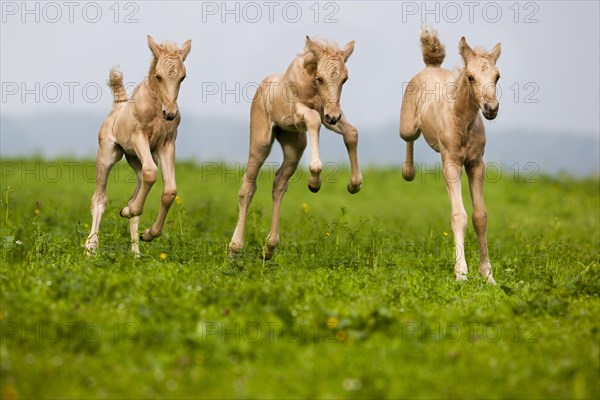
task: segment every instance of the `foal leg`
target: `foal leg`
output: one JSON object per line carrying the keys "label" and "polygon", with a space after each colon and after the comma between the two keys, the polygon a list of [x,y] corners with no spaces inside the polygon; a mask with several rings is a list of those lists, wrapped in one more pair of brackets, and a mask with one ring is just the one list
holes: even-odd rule
{"label": "foal leg", "polygon": [[456,160],[443,158],[443,173],[451,204],[451,223],[455,241],[455,273],[457,281],[466,280],[468,271],[464,249],[464,240],[467,224],[467,215],[463,204],[461,190],[461,185],[462,163]]}
{"label": "foal leg", "polygon": [[415,176],[415,172],[413,156],[414,152],[414,141],[406,142],[406,154],[405,161],[402,165],[402,174],[403,178],[407,181],[413,181]]}
{"label": "foal leg", "polygon": [[155,222],[150,229],[144,230],[140,237],[145,241],[150,241],[161,236],[165,220],[169,210],[177,194],[175,175],[175,142],[173,141],[165,143],[158,155],[161,168],[162,177],[164,186],[161,198],[161,204],[157,218]]}
{"label": "foal leg", "polygon": [[472,221],[477,237],[480,250],[480,263],[479,272],[486,279],[488,283],[495,285],[496,283],[493,277],[491,264],[489,260],[487,237],[487,215],[484,200],[483,190],[484,172],[485,167],[482,159],[466,165],[466,170],[469,180],[470,191],[473,207]]}
{"label": "foal leg", "polygon": [[276,137],[282,147],[284,158],[281,167],[277,170],[273,185],[272,193],[273,203],[273,209],[271,229],[268,235],[263,257],[267,260],[271,259],[279,242],[279,232],[280,208],[283,197],[288,188],[289,180],[296,170],[305,148],[307,144],[306,134],[303,132],[300,133],[279,131]]}
{"label": "foal leg", "polygon": [[117,162],[122,158],[123,150],[113,142],[108,142],[101,139],[97,155],[96,168],[96,188],[91,203],[92,224],[90,233],[85,243],[86,253],[89,257],[95,253],[98,246],[98,233],[101,219],[106,207],[107,202],[106,189],[109,173],[113,166]]}
{"label": "foal leg", "polygon": [[237,223],[229,245],[230,252],[230,256],[234,256],[244,248],[244,231],[248,209],[257,188],[256,180],[261,167],[270,152],[274,138],[273,133],[267,113],[260,105],[260,103],[254,103],[253,107],[255,106],[260,108],[253,108],[251,116],[250,143],[249,156],[246,171],[242,179],[242,184],[238,194],[239,204],[239,211]]}
{"label": "foal leg", "polygon": [[331,125],[325,124],[327,128],[342,135],[348,152],[350,162],[351,174],[350,182],[348,184],[347,189],[351,194],[355,194],[361,189],[363,181],[359,166],[357,153],[358,139],[358,130],[351,124],[348,121],[343,113],[341,118],[336,125]]}
{"label": "foal leg", "polygon": [[406,159],[402,166],[402,173],[403,177],[406,181],[410,181],[414,180],[415,172],[413,157],[414,149],[414,141],[418,139],[421,133],[417,121],[417,106],[418,100],[415,94],[416,94],[417,85],[411,82],[408,86],[405,93],[401,110],[400,125],[400,135],[402,139],[406,141]]}
{"label": "foal leg", "polygon": [[142,213],[145,201],[149,192],[157,178],[157,167],[150,151],[148,142],[143,133],[133,138],[135,152],[137,157],[141,163],[142,168],[141,169],[142,180],[139,189],[130,200],[127,205],[121,209],[120,215],[125,218],[130,218],[138,216]]}
{"label": "foal leg", "polygon": [[[130,201],[134,199],[137,195],[141,186],[142,178],[142,164],[136,156],[132,155],[126,154],[126,159],[131,168],[135,171],[137,179],[136,187],[130,199]],[[138,232],[139,216],[136,216],[129,219],[129,223],[131,242],[131,250],[134,254],[136,258],[140,256],[139,245],[139,237]]]}
{"label": "foal leg", "polygon": [[319,138],[321,123],[320,113],[313,109],[311,109],[300,103],[297,103],[296,108],[296,119],[303,121],[307,128],[310,142],[310,155],[309,168],[311,175],[309,179],[308,186],[309,190],[314,193],[319,191],[322,183],[320,174],[321,174],[323,167],[320,157],[319,144]]}

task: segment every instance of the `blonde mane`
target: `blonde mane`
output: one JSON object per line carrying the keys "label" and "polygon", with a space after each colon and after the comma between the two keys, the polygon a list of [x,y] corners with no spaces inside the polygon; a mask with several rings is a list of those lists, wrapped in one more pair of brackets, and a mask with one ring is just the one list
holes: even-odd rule
{"label": "blonde mane", "polygon": [[179,49],[177,45],[174,41],[165,41],[159,44],[159,46],[165,51],[171,53],[171,52],[175,52]]}
{"label": "blonde mane", "polygon": [[[316,43],[323,49],[324,55],[333,55],[339,53],[341,50],[339,46],[333,41],[328,40],[320,38],[312,39]],[[311,52],[306,44],[302,52],[297,55],[302,58]]]}
{"label": "blonde mane", "polygon": [[481,47],[474,47],[472,49],[475,57],[481,57],[486,58],[494,62],[493,57],[490,53],[483,48]]}
{"label": "blonde mane", "polygon": [[[316,71],[317,65],[317,60],[316,56],[309,48],[308,44],[306,44],[302,52],[298,53],[297,58],[299,59],[303,59],[304,68],[308,71],[311,76]],[[312,40],[322,49],[323,55],[322,53],[323,58],[333,57],[334,56],[339,55],[342,50],[339,47],[336,42],[320,38]]]}

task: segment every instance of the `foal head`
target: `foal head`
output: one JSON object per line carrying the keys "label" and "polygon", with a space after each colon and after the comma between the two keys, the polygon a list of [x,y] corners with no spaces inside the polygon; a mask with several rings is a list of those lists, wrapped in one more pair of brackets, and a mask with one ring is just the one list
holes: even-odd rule
{"label": "foal head", "polygon": [[348,72],[345,63],[353,52],[354,46],[354,41],[349,42],[342,51],[338,49],[334,45],[312,41],[307,35],[306,40],[306,53],[305,64],[314,78],[314,82],[317,91],[323,102],[324,108],[324,118],[326,123],[330,125],[335,125],[341,117],[340,99],[343,85],[348,78]]}
{"label": "foal head", "polygon": [[151,86],[156,88],[162,107],[162,115],[165,120],[171,121],[175,119],[178,113],[177,99],[180,85],[186,75],[186,70],[184,62],[191,48],[191,40],[187,40],[180,49],[175,44],[167,42],[162,44],[157,44],[152,37],[148,35],[148,44],[153,54],[154,58],[153,63],[154,67],[154,71],[151,70],[148,78]]}
{"label": "foal head", "polygon": [[484,51],[471,49],[467,43],[464,37],[462,37],[459,44],[459,50],[465,64],[465,70],[466,79],[471,87],[474,95],[476,104],[482,111],[485,118],[492,121],[497,115],[499,107],[499,103],[496,96],[496,86],[500,76],[499,70],[496,66],[496,62],[500,55],[501,49],[500,43],[496,44],[490,53]]}

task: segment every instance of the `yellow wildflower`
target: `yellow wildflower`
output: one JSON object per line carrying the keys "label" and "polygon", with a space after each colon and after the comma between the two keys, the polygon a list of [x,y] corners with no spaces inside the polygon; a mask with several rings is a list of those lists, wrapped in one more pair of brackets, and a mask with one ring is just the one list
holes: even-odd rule
{"label": "yellow wildflower", "polygon": [[337,327],[339,323],[338,319],[334,317],[330,317],[327,322],[327,326],[329,329],[333,329],[337,328]]}
{"label": "yellow wildflower", "polygon": [[163,261],[167,259],[167,257],[168,257],[166,253],[160,253],[159,256],[160,260],[164,260]]}

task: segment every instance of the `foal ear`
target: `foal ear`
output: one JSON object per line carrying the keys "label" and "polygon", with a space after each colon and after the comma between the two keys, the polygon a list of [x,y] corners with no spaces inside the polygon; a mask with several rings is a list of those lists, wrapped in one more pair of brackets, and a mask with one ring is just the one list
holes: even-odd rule
{"label": "foal ear", "polygon": [[355,41],[350,41],[341,52],[342,57],[344,60],[345,63],[353,52],[355,43]]}
{"label": "foal ear", "polygon": [[318,58],[322,55],[323,51],[323,50],[320,45],[310,39],[310,38],[307,34],[306,39],[306,48]]}
{"label": "foal ear", "polygon": [[501,43],[497,43],[491,51],[490,54],[495,62],[497,61],[501,53]]}
{"label": "foal ear", "polygon": [[148,44],[155,58],[159,58],[160,54],[162,49],[160,45],[156,43],[152,37],[153,36],[148,35]]}
{"label": "foal ear", "polygon": [[187,40],[187,41],[183,43],[182,47],[178,51],[178,52],[181,57],[184,62],[191,49],[192,40]]}
{"label": "foal ear", "polygon": [[460,41],[459,44],[459,52],[463,59],[466,65],[469,61],[470,61],[474,54],[473,50],[471,48],[467,43],[465,37],[463,36]]}

